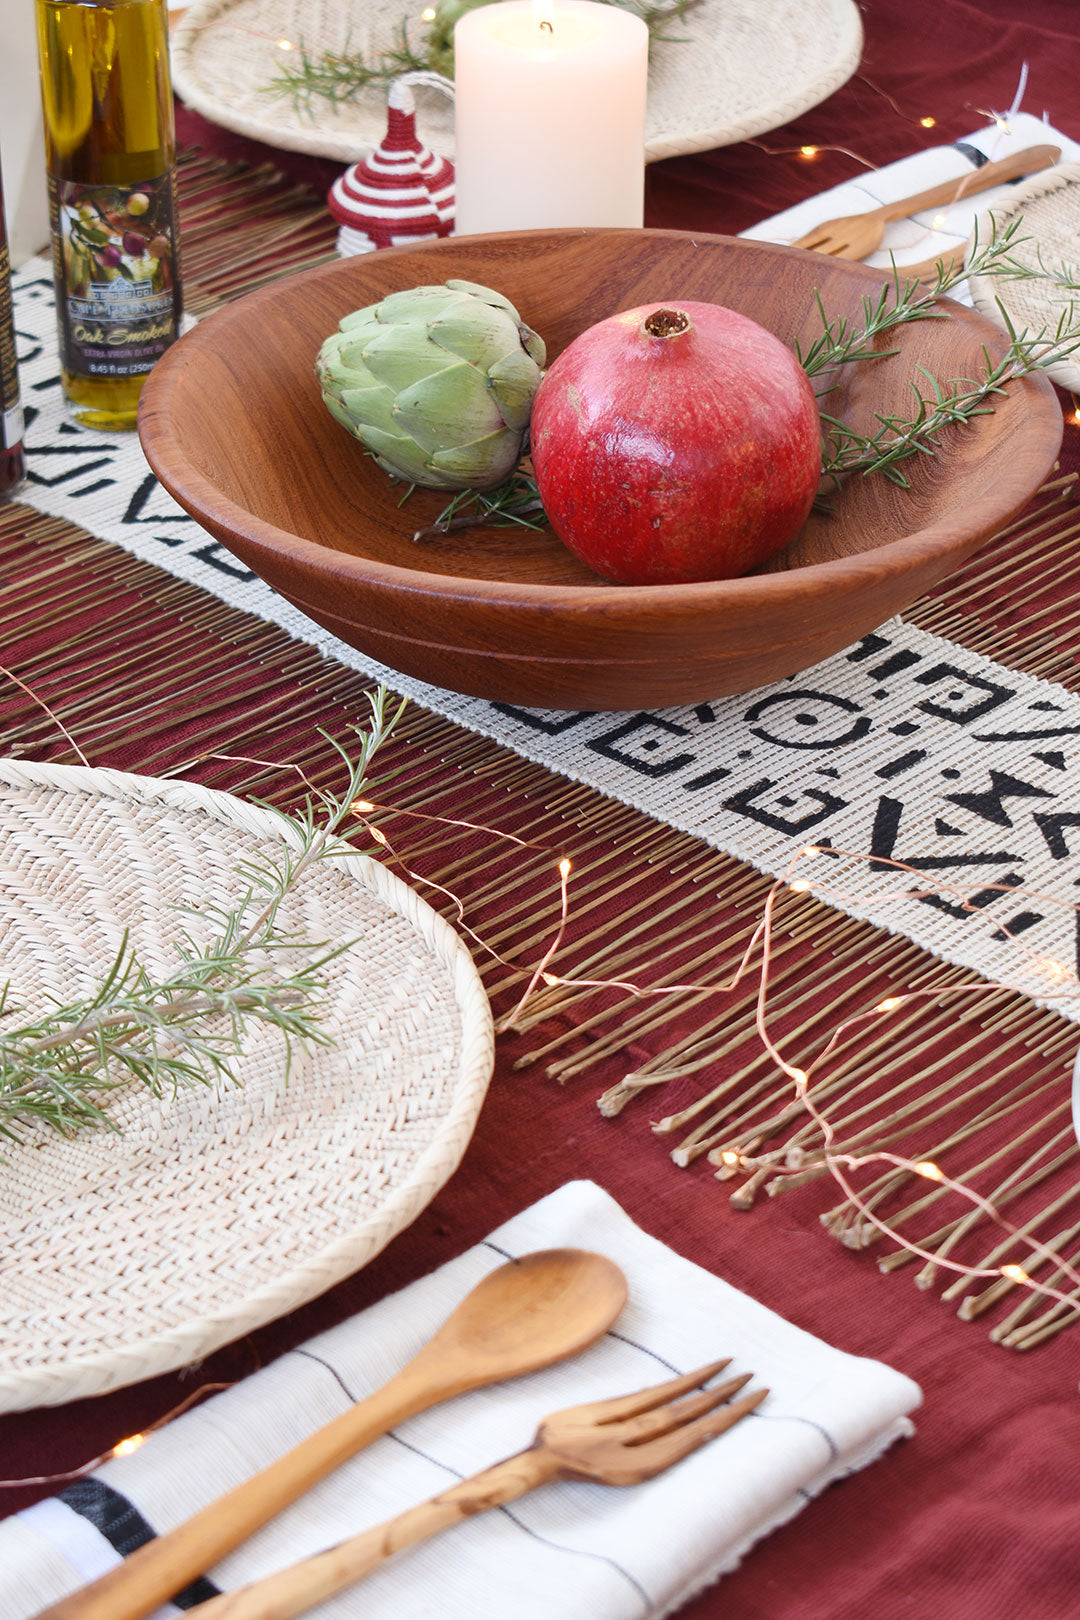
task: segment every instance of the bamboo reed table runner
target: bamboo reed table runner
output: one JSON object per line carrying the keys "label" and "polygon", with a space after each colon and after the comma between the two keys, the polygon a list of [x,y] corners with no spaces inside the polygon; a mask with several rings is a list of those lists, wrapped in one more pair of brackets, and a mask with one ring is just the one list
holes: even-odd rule
{"label": "bamboo reed table runner", "polygon": [[[732,1183],[713,1195],[748,1210],[764,1189],[793,1201],[803,1180],[830,1230],[848,1246],[886,1248],[846,1200],[821,1196],[821,1169],[810,1164],[801,1179],[732,1172],[731,1156],[786,1141],[812,1150],[815,1138],[754,1031],[755,980],[724,996],[713,990],[730,972],[760,914],[769,880],[733,857],[415,706],[388,754],[378,819],[404,866],[452,919],[460,896],[485,947],[478,958],[498,1015],[512,1009],[560,919],[554,860],[565,852],[575,864],[569,928],[555,964],[563,975],[702,986],[669,998],[643,999],[612,984],[589,993],[552,984],[533,995],[506,1050],[524,1084],[585,1084],[609,1118],[621,1113],[650,1176],[673,1177],[665,1152],[687,1173]],[[336,760],[318,730],[363,718],[366,678],[273,627],[80,531],[70,518],[15,506],[0,516],[0,569],[7,608],[0,661],[24,685],[0,685],[4,750],[53,761],[72,757],[35,695],[75,737],[92,763],[194,779],[284,802],[294,798],[297,763],[317,781],[331,781]],[[1080,1156],[1071,1133],[1067,1076],[1078,1041],[1075,1025],[1027,997],[1003,990],[967,1003],[939,995],[876,1031],[855,1033],[838,1048],[824,1094],[841,1140],[863,1152],[882,1146],[943,1163],[1071,1258],[1080,1246]],[[1080,526],[1073,476],[1064,466],[1026,517],[905,618],[917,634],[936,635],[1008,668],[1078,689],[1080,566],[1073,555]],[[771,995],[776,1034],[813,1051],[842,1018],[902,989],[976,982],[970,966],[944,967],[911,941],[791,892],[780,903]],[[308,194],[266,171],[236,171],[212,159],[190,158],[184,166],[185,260],[195,310],[329,254],[334,225]],[[1000,1265],[1014,1251],[916,1177],[890,1173],[871,1189],[892,1222],[935,1254]],[[996,1337],[1027,1349],[1075,1319],[1080,1306],[1043,1308],[1005,1279],[969,1288],[930,1260],[918,1275],[973,1317],[988,1310]],[[1019,779],[991,781],[982,810],[990,822],[1024,793]],[[903,648],[870,648],[877,663],[904,659]],[[909,1264],[903,1249],[879,1256],[886,1271]],[[1055,757],[1058,744],[1044,737],[1030,746]],[[266,765],[209,757],[246,754]]]}

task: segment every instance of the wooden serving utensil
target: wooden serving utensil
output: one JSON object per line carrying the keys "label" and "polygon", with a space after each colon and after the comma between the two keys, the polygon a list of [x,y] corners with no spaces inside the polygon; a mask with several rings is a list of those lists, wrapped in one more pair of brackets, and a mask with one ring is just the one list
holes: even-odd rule
{"label": "wooden serving utensil", "polygon": [[496,1269],[468,1294],[428,1344],[391,1380],[257,1474],[214,1501],[172,1531],[142,1546],[106,1575],[40,1612],[35,1620],[140,1620],[227,1554],[326,1475],[397,1424],[457,1394],[544,1368],[582,1351],[606,1333],[626,1303],[627,1284],[619,1267],[602,1255],[575,1249],[555,1249],[529,1254]]}
{"label": "wooden serving utensil", "polygon": [[1059,148],[1047,145],[1023,149],[962,176],[901,200],[855,215],[827,220],[790,245],[846,259],[861,260],[880,247],[886,224],[930,208],[948,206],[966,197],[1010,180],[1034,173],[1055,163],[1061,155]]}
{"label": "wooden serving utensil", "polygon": [[560,1479],[583,1479],[624,1487],[650,1480],[739,1422],[767,1396],[768,1389],[759,1389],[734,1401],[730,1400],[754,1375],[747,1373],[718,1386],[692,1394],[729,1363],[723,1360],[632,1395],[570,1408],[545,1418],[532,1446],[386,1522],[241,1589],[215,1597],[199,1607],[206,1620],[291,1620],[346,1589],[399,1551],[480,1513],[517,1499],[541,1485]]}

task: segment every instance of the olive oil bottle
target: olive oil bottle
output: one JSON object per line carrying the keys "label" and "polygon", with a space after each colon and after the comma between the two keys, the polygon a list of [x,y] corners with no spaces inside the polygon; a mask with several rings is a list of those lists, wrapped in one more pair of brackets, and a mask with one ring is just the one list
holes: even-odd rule
{"label": "olive oil bottle", "polygon": [[70,413],[80,423],[110,431],[135,427],[138,397],[148,371],[178,334],[181,306],[176,218],[174,119],[168,64],[166,0],[35,0],[36,8],[62,379]]}

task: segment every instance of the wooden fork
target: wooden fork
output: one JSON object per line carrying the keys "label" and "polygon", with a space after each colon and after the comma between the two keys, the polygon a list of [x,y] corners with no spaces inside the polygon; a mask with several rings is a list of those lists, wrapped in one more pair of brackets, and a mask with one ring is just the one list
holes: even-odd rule
{"label": "wooden fork", "polygon": [[508,1503],[543,1484],[562,1478],[581,1478],[614,1485],[632,1485],[651,1479],[737,1423],[769,1393],[763,1388],[725,1405],[753,1376],[749,1373],[708,1390],[700,1388],[729,1363],[724,1359],[655,1387],[621,1398],[578,1406],[547,1417],[541,1424],[532,1446],[384,1523],[250,1585],[216,1597],[198,1607],[199,1620],[290,1620],[347,1588],[397,1552],[481,1512]]}
{"label": "wooden fork", "polygon": [[947,207],[965,197],[1054,164],[1060,156],[1060,149],[1052,146],[1035,146],[1014,153],[1005,158],[917,194],[858,215],[840,217],[825,222],[790,245],[847,259],[862,260],[880,246],[886,224],[930,208]]}

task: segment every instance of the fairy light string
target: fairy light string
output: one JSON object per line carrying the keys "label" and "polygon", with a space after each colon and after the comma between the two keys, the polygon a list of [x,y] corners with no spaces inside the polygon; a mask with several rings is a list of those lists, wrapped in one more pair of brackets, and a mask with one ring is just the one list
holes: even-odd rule
{"label": "fairy light string", "polygon": [[141,1447],[151,1435],[169,1424],[199,1402],[211,1395],[232,1387],[234,1380],[204,1383],[143,1430],[124,1437],[105,1451],[74,1469],[57,1473],[13,1479],[0,1479],[0,1489],[27,1488],[70,1483],[85,1477],[111,1460],[129,1455]]}
{"label": "fairy light string", "polygon": [[[542,987],[576,991],[618,990],[643,998],[665,998],[690,993],[719,998],[735,989],[750,972],[756,954],[760,954],[754,1021],[761,1047],[792,1084],[792,1099],[822,1134],[815,1162],[833,1177],[851,1204],[870,1225],[905,1251],[970,1279],[993,1277],[1014,1283],[1061,1304],[1077,1304],[1060,1289],[1034,1278],[1014,1261],[992,1268],[943,1259],[909,1239],[867,1205],[850,1180],[852,1171],[880,1164],[930,1181],[964,1199],[1039,1260],[1050,1262],[1079,1289],[1080,1274],[1058,1251],[1009,1222],[992,1201],[961,1180],[949,1176],[932,1161],[877,1150],[862,1154],[830,1152],[835,1137],[829,1119],[814,1101],[812,1079],[850,1031],[897,1012],[915,999],[929,1000],[949,996],[986,997],[1018,986],[1002,981],[958,985],[933,981],[915,990],[880,998],[872,1008],[839,1021],[813,1059],[790,1060],[772,1035],[768,1000],[777,903],[784,894],[809,895],[847,909],[866,903],[869,895],[796,876],[800,863],[819,858],[872,864],[876,870],[888,869],[906,880],[898,889],[874,893],[875,904],[945,896],[1008,939],[1023,968],[1047,981],[1038,998],[1046,1002],[1076,998],[1080,984],[1064,965],[1034,951],[970,903],[970,896],[997,886],[1012,897],[1075,913],[1078,906],[1030,887],[934,881],[909,863],[830,846],[805,845],[794,852],[784,873],[774,881],[734,969],[722,983],[695,980],[653,985],[633,977],[587,976],[553,969],[572,918],[569,858],[508,831],[479,822],[405,810],[402,814],[552,856],[558,883],[558,920],[535,965],[523,964],[501,954],[467,919],[467,901],[460,892],[415,870],[372,816],[396,815],[395,806],[355,800],[350,809],[385,860],[398,866],[409,880],[443,897],[452,907],[459,926],[485,955],[528,979],[511,1012],[499,1020],[503,1032],[516,1028],[529,1003]],[[765,1174],[783,1178],[803,1170],[808,1157],[804,1149],[799,1165],[786,1164],[786,1148],[762,1156],[725,1150],[722,1165],[758,1178]],[[228,759],[297,774],[310,790],[310,780],[297,763],[215,752],[200,757]]]}
{"label": "fairy light string", "polygon": [[[824,855],[884,865],[921,879],[922,874],[908,864],[832,847],[804,846],[793,856],[785,874],[772,883],[760,919],[751,932],[736,969],[723,985],[708,983],[651,987],[627,982],[553,973],[548,966],[561,946],[571,915],[569,893],[570,859],[564,856],[558,860],[559,923],[511,1014],[500,1021],[501,1028],[510,1028],[539,984],[583,988],[630,988],[642,995],[668,995],[689,989],[724,995],[748,973],[756,949],[760,946],[756,1015],[759,1038],[780,1071],[793,1083],[793,1095],[822,1134],[821,1161],[861,1217],[905,1252],[966,1281],[984,1279],[1023,1288],[1033,1295],[1076,1310],[1076,1295],[1034,1277],[1016,1261],[978,1267],[957,1261],[909,1240],[872,1209],[850,1180],[851,1171],[884,1164],[957,1194],[1003,1232],[1009,1241],[1026,1244],[1030,1252],[1080,1289],[1080,1272],[1056,1249],[1006,1218],[993,1202],[966,1183],[946,1174],[934,1160],[910,1158],[882,1150],[859,1154],[830,1152],[835,1133],[827,1115],[815,1104],[812,1080],[847,1031],[895,1012],[911,1000],[943,994],[988,995],[1009,987],[998,983],[936,986],[882,997],[872,1008],[840,1021],[816,1057],[803,1067],[787,1058],[771,1034],[768,1013],[769,972],[777,900],[786,892],[815,893],[819,899],[859,899],[852,892],[815,885],[792,875],[800,861]],[[175,1420],[197,1402],[232,1385],[229,1381],[204,1384],[142,1431],[122,1438],[107,1450],[74,1469],[54,1474],[0,1480],[0,1490],[70,1483],[139,1448],[151,1434]],[[796,1170],[783,1162],[785,1150],[758,1158],[728,1149],[720,1157],[732,1169],[783,1176]],[[504,830],[455,818],[424,814],[419,819],[469,830],[536,850],[543,848]],[[393,862],[404,865],[385,834],[366,819],[378,808],[373,802],[357,800],[351,809]],[[207,756],[296,772],[309,781],[299,764],[217,753]],[[463,919],[466,902],[458,893],[405,867],[412,879],[449,897]],[[976,885],[926,884],[919,894],[949,894],[963,902]],[[469,937],[502,964],[506,960],[468,926]],[[1056,962],[1049,962],[1061,978],[1070,978],[1079,991],[1080,983]],[[1040,894],[1038,899],[1075,911],[1076,907]],[[894,898],[909,898],[917,891],[907,888]],[[1025,891],[1015,886],[1007,891],[1015,898]],[[394,814],[393,806],[381,806],[383,813]]]}
{"label": "fairy light string", "polygon": [[[1030,887],[927,881],[923,873],[907,863],[831,847],[804,846],[792,858],[786,873],[773,884],[736,968],[723,983],[691,981],[655,986],[624,978],[584,977],[549,967],[563,940],[570,916],[568,860],[559,861],[560,901],[558,927],[511,1013],[499,1021],[500,1031],[513,1029],[539,985],[577,990],[619,989],[643,997],[692,992],[721,996],[735,988],[749,971],[756,949],[761,950],[755,1023],[762,1046],[793,1085],[793,1097],[822,1135],[815,1161],[827,1170],[863,1219],[909,1254],[969,1279],[1000,1278],[1061,1304],[1075,1305],[1076,1300],[1051,1283],[1037,1280],[1015,1261],[995,1266],[974,1266],[935,1253],[910,1240],[871,1208],[849,1178],[855,1170],[881,1165],[922,1178],[958,1195],[1006,1234],[1080,1288],[1080,1273],[1054,1248],[1008,1220],[991,1200],[963,1181],[947,1175],[934,1161],[879,1150],[857,1154],[831,1151],[836,1136],[827,1115],[815,1104],[812,1079],[850,1031],[894,1013],[916,999],[937,1000],[942,996],[987,997],[1016,986],[997,981],[959,985],[931,983],[918,990],[885,996],[867,1011],[840,1020],[815,1058],[804,1067],[787,1059],[770,1031],[768,999],[776,902],[783,893],[814,893],[819,899],[849,904],[865,902],[868,896],[811,882],[793,875],[799,862],[820,856],[875,863],[915,881],[892,893],[874,895],[876,902],[947,896],[976,917],[983,913],[969,898],[994,886],[1011,896],[1076,913],[1076,906]],[[1036,953],[999,923],[991,925],[1018,950],[1023,967],[1043,973],[1049,982],[1039,1000],[1074,999],[1080,984],[1061,963]],[[723,1164],[755,1175],[785,1176],[803,1167],[784,1164],[786,1148],[762,1157],[725,1150]],[[459,895],[407,868],[411,878],[450,897],[462,918],[465,904]],[[472,940],[506,966],[506,960],[469,927]],[[499,831],[468,822],[471,830],[503,836]],[[389,839],[378,840],[390,851]]]}
{"label": "fairy light string", "polygon": [[[821,1134],[814,1161],[830,1174],[861,1218],[908,1255],[955,1274],[957,1281],[988,1280],[992,1289],[1013,1286],[1076,1312],[1078,1299],[1051,1281],[1038,1279],[1016,1261],[974,1266],[923,1247],[876,1213],[850,1180],[854,1171],[883,1164],[959,1196],[1003,1233],[1008,1243],[1025,1245],[1032,1256],[1080,1290],[1080,1271],[1057,1248],[1007,1219],[991,1198],[946,1173],[934,1159],[908,1157],[880,1149],[864,1153],[834,1152],[835,1128],[815,1100],[813,1079],[849,1032],[898,1012],[914,1000],[951,996],[989,996],[1014,987],[998,981],[973,984],[934,983],[882,997],[869,1009],[840,1020],[814,1058],[792,1062],[772,1035],[769,1018],[769,986],[777,903],[784,894],[808,895],[840,905],[864,902],[868,896],[795,875],[801,862],[821,858],[874,864],[912,880],[875,901],[947,896],[985,922],[990,922],[968,897],[989,886],[927,881],[924,873],[908,863],[830,846],[804,845],[793,854],[784,873],[773,882],[735,967],[724,983],[688,981],[662,985],[554,971],[551,965],[562,946],[571,919],[570,858],[560,854],[555,865],[558,881],[558,921],[535,966],[528,968],[505,958],[465,921],[467,904],[462,894],[412,869],[372,817],[398,815],[499,840],[541,855],[554,854],[544,846],[489,824],[356,799],[349,809],[387,861],[399,866],[411,880],[443,896],[453,907],[459,924],[484,953],[528,979],[512,1011],[499,1021],[500,1030],[512,1030],[540,986],[577,990],[618,989],[643,997],[668,997],[689,991],[719,997],[732,991],[750,971],[756,953],[760,953],[754,1018],[760,1044],[792,1086],[792,1097]],[[129,1435],[77,1468],[54,1474],[0,1480],[0,1490],[69,1483],[134,1450],[201,1399],[231,1386],[225,1382],[203,1385],[142,1431]],[[799,1150],[793,1165],[787,1147],[759,1156],[726,1148],[718,1155],[725,1171],[782,1178],[798,1174],[806,1163],[807,1150]],[[994,928],[1018,948],[1025,968],[1041,970],[1051,987],[1040,995],[1041,1001],[1076,997],[1080,982],[1061,962],[1035,953],[996,922]],[[300,763],[214,750],[198,756],[199,761],[217,759],[297,775],[309,794],[318,791]],[[46,712],[84,763],[87,758],[53,711],[14,672],[0,671]],[[1025,886],[992,885],[1016,899],[1022,896],[1075,913],[1077,906]]]}
{"label": "fairy light string", "polygon": [[[848,1172],[882,1163],[938,1183],[967,1200],[1011,1238],[1027,1245],[1033,1255],[1056,1266],[1076,1287],[1080,1287],[1080,1273],[1058,1251],[1009,1221],[992,1201],[966,1183],[946,1175],[936,1163],[878,1150],[863,1155],[830,1151],[836,1135],[829,1120],[813,1099],[812,1076],[833,1051],[845,1032],[873,1018],[891,1013],[913,997],[909,994],[884,998],[870,1010],[840,1022],[816,1058],[804,1068],[787,1059],[771,1035],[768,1020],[769,963],[776,899],[787,887],[805,893],[806,880],[792,880],[791,874],[799,861],[826,853],[852,860],[875,860],[863,853],[807,846],[793,856],[787,873],[772,886],[765,902],[756,1020],[759,1038],[777,1066],[793,1083],[794,1095],[821,1133],[820,1162],[827,1168],[863,1219],[912,1255],[969,1278],[1000,1277],[1071,1307],[1077,1301],[1051,1284],[1034,1280],[1023,1267],[1013,1262],[993,1267],[968,1265],[934,1253],[905,1237],[872,1210],[850,1181]],[[792,1168],[782,1162],[785,1150],[759,1158],[729,1150],[722,1155],[725,1163],[745,1170],[782,1176]],[[1073,998],[1080,985],[1061,963],[1048,962],[1052,983],[1070,979],[1076,988],[1069,992],[1049,992],[1040,999]],[[944,993],[952,995],[986,995],[1000,992],[1002,984],[944,986]],[[961,897],[966,886],[973,894],[975,886],[944,884],[906,891],[904,895],[949,892],[971,911]],[[861,898],[846,892],[815,885],[817,897],[841,901]],[[904,862],[876,862],[922,878],[922,874]],[[1075,912],[1077,906],[1040,894],[1039,901]],[[943,994],[942,986],[931,986],[915,994],[925,996]],[[996,923],[994,928],[1016,942],[1005,927]],[[1029,962],[1040,961],[1031,951],[1023,950]]]}
{"label": "fairy light string", "polygon": [[[722,983],[686,981],[653,986],[632,979],[576,976],[552,971],[550,965],[563,943],[572,916],[569,857],[557,860],[559,911],[557,925],[535,968],[506,959],[466,922],[466,901],[459,893],[411,869],[370,815],[392,814],[467,831],[536,852],[541,847],[506,830],[479,823],[359,800],[351,808],[389,862],[398,865],[410,879],[448,899],[463,930],[487,956],[518,973],[531,975],[512,1010],[498,1021],[500,1031],[511,1032],[540,986],[580,991],[618,990],[645,998],[695,993],[722,996],[735,989],[749,971],[756,949],[761,951],[756,1016],[757,1035],[779,1069],[792,1082],[792,1095],[821,1133],[818,1163],[830,1174],[860,1217],[897,1246],[897,1257],[916,1258],[956,1274],[946,1299],[969,1280],[989,1279],[990,1305],[1010,1286],[1078,1312],[1077,1296],[1033,1275],[1015,1261],[973,1267],[910,1240],[870,1207],[850,1180],[851,1172],[884,1164],[962,1198],[1004,1234],[1004,1244],[1025,1244],[1032,1255],[1080,1289],[1080,1271],[1055,1247],[1005,1217],[994,1202],[963,1181],[946,1174],[935,1161],[878,1150],[860,1154],[832,1152],[833,1126],[814,1100],[813,1077],[849,1030],[893,1013],[917,998],[929,1000],[945,995],[989,995],[1015,987],[1000,980],[977,985],[931,984],[917,991],[884,996],[869,1011],[840,1021],[813,1060],[793,1063],[773,1039],[769,1022],[768,995],[776,898],[784,891],[813,894],[823,901],[859,903],[868,896],[833,889],[789,876],[799,861],[826,853],[812,845],[795,854],[788,872],[770,888],[763,911],[731,976]],[[79,1480],[111,1460],[132,1454],[151,1436],[207,1397],[233,1386],[231,1381],[205,1383],[140,1431],[123,1437],[108,1449],[72,1470],[0,1481],[0,1490],[59,1485]],[[726,1148],[718,1155],[726,1171],[792,1178],[802,1166],[784,1163],[787,1147],[761,1157]],[[829,856],[889,866],[920,879],[922,889],[907,888],[894,898],[950,896],[965,905],[967,886],[933,883],[904,863],[829,848]],[[745,142],[771,157],[793,157],[808,164],[833,151],[873,171],[880,166],[854,149],[836,143],[808,143],[778,149],[752,139]],[[1075,975],[1054,959],[1040,958],[1020,944],[1028,966],[1040,967],[1052,984],[1069,983],[1069,989],[1041,992],[1041,1001],[1074,998],[1080,988]],[[10,669],[0,672],[46,712],[85,766],[90,763],[75,738],[46,703]],[[199,756],[297,773],[310,791],[311,781],[298,763],[216,752]],[[1012,133],[1009,120],[1019,109],[1028,76],[1025,62],[1016,96],[1007,113],[976,108],[1003,136]],[[889,102],[899,116],[928,131],[938,125],[933,113],[910,117],[889,93],[861,73],[856,77]],[[1008,890],[1015,900],[1024,895],[1053,906],[1065,903],[1021,886]],[[243,28],[242,32],[271,41],[283,53],[295,49],[291,40]],[[1080,427],[1080,400],[1074,392],[1065,419],[1068,426]],[[960,1315],[975,1316],[982,1295],[961,1299]],[[436,15],[430,6],[420,15],[428,22]],[[939,229],[947,220],[941,214],[931,223]]]}
{"label": "fairy light string", "polygon": [[906,122],[914,124],[925,129],[930,129],[936,126],[937,120],[933,115],[927,114],[920,116],[914,116],[904,110],[893,96],[865,74],[860,72],[854,76],[857,81],[866,85],[869,89],[889,103],[898,116]]}

